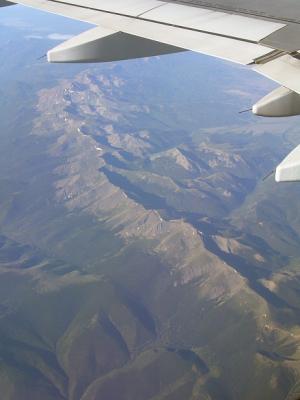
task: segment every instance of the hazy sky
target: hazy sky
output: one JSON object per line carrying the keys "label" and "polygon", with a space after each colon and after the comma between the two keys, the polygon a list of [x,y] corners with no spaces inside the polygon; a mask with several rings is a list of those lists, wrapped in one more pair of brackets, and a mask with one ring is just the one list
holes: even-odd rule
{"label": "hazy sky", "polygon": [[27,7],[18,5],[14,6],[1,8],[0,13],[0,25],[9,27],[18,28],[25,30],[29,30],[33,34],[38,32],[46,36],[50,34],[55,34],[52,38],[54,40],[61,40],[61,37],[55,36],[56,35],[62,35],[62,39],[63,41],[65,35],[69,36],[80,32],[90,27],[90,25],[55,15],[49,13],[43,12]]}

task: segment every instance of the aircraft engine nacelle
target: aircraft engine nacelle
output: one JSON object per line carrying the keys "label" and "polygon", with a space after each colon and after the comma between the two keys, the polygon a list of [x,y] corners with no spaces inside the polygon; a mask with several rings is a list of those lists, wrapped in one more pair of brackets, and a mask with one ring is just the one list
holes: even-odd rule
{"label": "aircraft engine nacelle", "polygon": [[278,182],[293,182],[300,181],[300,146],[298,146],[277,166],[276,170],[275,179]]}
{"label": "aircraft engine nacelle", "polygon": [[135,36],[105,28],[99,26],[70,39],[51,50],[47,54],[48,61],[54,63],[77,63],[104,62],[124,60],[179,52],[183,51],[183,49]]}
{"label": "aircraft engine nacelle", "polygon": [[286,117],[291,116],[300,115],[300,95],[293,91],[284,87],[279,87],[270,93],[259,101],[253,106],[252,111],[255,115],[267,117]]}
{"label": "aircraft engine nacelle", "polygon": [[0,7],[4,7],[14,5],[14,3],[4,0],[0,0]]}

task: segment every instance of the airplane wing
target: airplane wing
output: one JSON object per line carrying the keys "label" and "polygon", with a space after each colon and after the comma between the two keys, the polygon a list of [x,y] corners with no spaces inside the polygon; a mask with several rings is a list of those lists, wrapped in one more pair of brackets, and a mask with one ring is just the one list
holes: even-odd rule
{"label": "airplane wing", "polygon": [[[17,0],[11,2],[0,0],[0,7],[16,3],[89,23],[94,27],[50,50],[47,55],[49,62],[100,62],[121,60],[190,50],[249,66],[259,73],[279,83],[281,86],[255,104],[252,109],[255,114],[263,116],[285,116],[300,115],[300,0],[288,0],[276,2],[272,0],[214,0]],[[284,160],[277,172],[276,181],[300,180],[300,147],[293,151],[292,159]]]}

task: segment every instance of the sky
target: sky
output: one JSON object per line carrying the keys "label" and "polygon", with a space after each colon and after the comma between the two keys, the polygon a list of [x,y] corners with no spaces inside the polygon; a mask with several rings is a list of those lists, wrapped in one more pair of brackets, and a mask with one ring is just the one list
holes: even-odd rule
{"label": "sky", "polygon": [[34,38],[48,38],[55,41],[65,40],[91,27],[91,25],[70,19],[19,5],[0,8],[0,25],[17,29],[19,28],[25,31],[28,30],[30,35]]}

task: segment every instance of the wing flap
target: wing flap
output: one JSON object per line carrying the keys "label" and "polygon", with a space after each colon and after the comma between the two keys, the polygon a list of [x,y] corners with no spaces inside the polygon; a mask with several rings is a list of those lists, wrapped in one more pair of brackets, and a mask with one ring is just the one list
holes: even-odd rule
{"label": "wing flap", "polygon": [[257,42],[270,35],[274,32],[286,26],[280,23],[261,20],[244,16],[234,15],[228,13],[210,10],[203,8],[196,8],[188,6],[175,4],[166,4],[162,7],[159,7],[145,13],[142,17],[151,20],[169,24],[173,24],[182,27],[194,29],[204,32],[235,38]]}
{"label": "wing flap", "polygon": [[74,0],[66,2],[81,7],[118,14],[119,15],[138,17],[150,10],[155,9],[153,8],[164,6],[166,3],[156,0],[83,0]]}
{"label": "wing flap", "polygon": [[81,16],[76,11],[77,7],[83,15],[87,12],[102,12],[111,14],[117,16],[121,16],[153,22],[170,25],[212,34],[221,35],[242,40],[257,42],[261,40],[284,27],[286,25],[276,22],[268,21],[207,9],[175,4],[170,4],[156,0],[84,0],[46,0],[17,0],[17,3],[25,5],[35,6],[46,11],[68,14],[72,18]]}
{"label": "wing flap", "polygon": [[300,94],[300,60],[293,56],[289,55],[285,55],[276,59],[264,64],[255,66],[254,70],[278,83],[283,86],[290,89],[296,93]]}
{"label": "wing flap", "polygon": [[252,63],[255,59],[270,53],[272,49],[258,44],[237,40],[230,38],[182,28],[136,19],[131,19],[124,17],[120,17],[118,21],[112,15],[104,19],[99,16],[98,23],[104,26],[108,26],[136,36],[140,36],[147,39],[165,43],[166,44],[212,56],[246,65]]}

